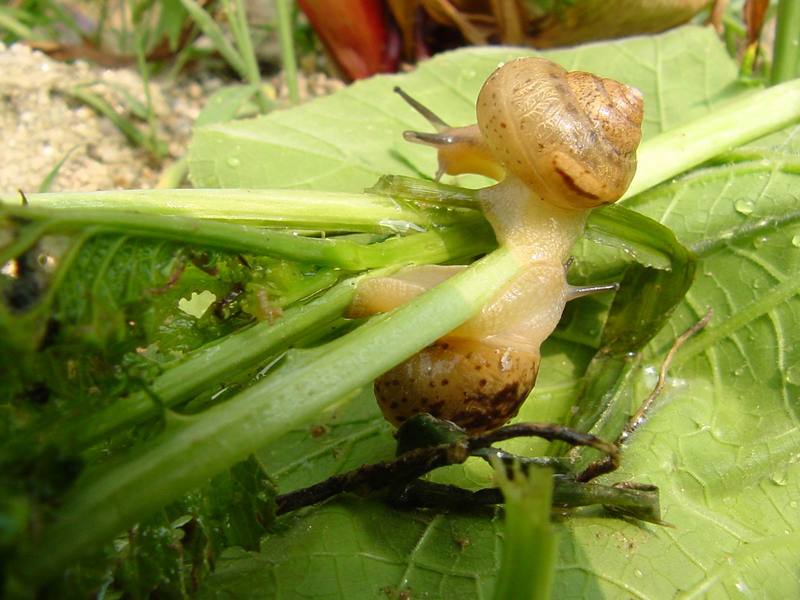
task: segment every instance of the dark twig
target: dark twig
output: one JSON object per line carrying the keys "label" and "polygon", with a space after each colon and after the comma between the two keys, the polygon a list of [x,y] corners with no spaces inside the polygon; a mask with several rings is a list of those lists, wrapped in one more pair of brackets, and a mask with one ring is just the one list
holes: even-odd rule
{"label": "dark twig", "polygon": [[447,465],[463,463],[469,456],[467,444],[461,440],[456,442],[427,448],[419,448],[405,453],[393,460],[366,465],[343,474],[331,477],[317,484],[288,493],[280,495],[276,498],[277,514],[282,514],[306,506],[317,503],[340,493],[348,491],[364,494],[376,491],[386,487],[415,479],[436,468]]}
{"label": "dark twig", "polygon": [[594,448],[608,455],[609,458],[618,462],[619,450],[615,445],[605,441],[591,434],[579,432],[562,425],[550,423],[518,423],[503,427],[485,434],[469,437],[469,444],[470,452],[480,448],[489,446],[494,443],[518,437],[538,437],[551,441],[560,440],[576,446],[586,446]]}
{"label": "dark twig", "polygon": [[593,447],[607,454],[613,465],[619,463],[619,452],[617,447],[592,435],[578,432],[558,424],[520,423],[501,428],[489,433],[472,437],[465,437],[454,442],[430,447],[418,448],[404,453],[394,460],[365,465],[357,469],[331,477],[317,484],[278,496],[276,514],[283,514],[327,499],[342,492],[351,492],[366,494],[392,486],[407,491],[409,482],[439,467],[463,463],[470,455],[497,442],[519,437],[539,437],[549,440],[560,440],[571,444]]}
{"label": "dark twig", "polygon": [[[661,520],[658,491],[656,486],[626,482],[610,485],[577,482],[572,477],[563,475],[554,475],[553,506],[561,508],[575,508],[585,506],[600,505],[617,516],[634,518],[662,525],[668,525]],[[442,510],[469,510],[481,507],[502,504],[504,500],[502,492],[497,488],[487,488],[471,491],[456,486],[417,479],[403,486],[389,500],[395,506],[403,508],[430,508]]]}

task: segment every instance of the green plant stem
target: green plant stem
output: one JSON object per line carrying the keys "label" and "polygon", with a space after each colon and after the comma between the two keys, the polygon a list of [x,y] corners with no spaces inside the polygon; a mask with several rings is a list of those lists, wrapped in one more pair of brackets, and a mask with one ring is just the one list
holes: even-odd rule
{"label": "green plant stem", "polygon": [[[95,192],[63,192],[43,194],[28,194],[27,199],[31,207],[59,209],[94,208],[134,211],[143,215],[169,215],[193,217],[201,219],[314,230],[387,233],[393,231],[412,231],[430,227],[462,223],[467,219],[479,219],[478,211],[450,210],[420,210],[412,205],[377,195],[297,190],[180,189],[176,190],[126,190]],[[18,194],[0,194],[0,203],[19,205],[23,202]]]}
{"label": "green plant stem", "polygon": [[275,0],[275,6],[277,14],[278,28],[281,52],[281,56],[284,79],[287,86],[290,101],[293,105],[297,105],[300,101],[297,77],[297,68],[292,33],[290,8],[288,0]]}
{"label": "green plant stem", "polygon": [[146,119],[148,127],[148,146],[153,154],[155,159],[159,161],[164,157],[167,151],[166,145],[159,140],[158,136],[157,119],[152,100],[152,96],[150,88],[150,70],[146,56],[146,49],[147,39],[149,31],[147,23],[142,20],[136,25],[135,40],[135,50],[137,65],[137,69],[141,78],[146,102]]}
{"label": "green plant stem", "polygon": [[[41,221],[43,229],[36,227],[35,232],[38,237],[46,233],[67,233],[91,228],[98,232],[114,232],[145,237],[153,237],[216,247],[230,251],[278,256],[302,262],[338,267],[353,271],[357,271],[399,263],[417,263],[438,262],[473,256],[489,250],[495,245],[493,233],[485,222],[478,221],[471,224],[438,228],[408,236],[394,237],[372,244],[364,244],[348,239],[306,237],[285,232],[243,225],[213,221],[202,221],[186,217],[147,215],[100,209],[75,209],[67,211],[51,211],[29,207],[0,207],[0,214],[5,213],[22,220]],[[0,250],[0,259],[3,263],[26,250],[34,240],[27,236],[21,237]]]}
{"label": "green plant stem", "polygon": [[550,521],[553,490],[553,477],[551,468],[531,467],[526,476],[517,465],[512,479],[507,478],[505,466],[498,462],[495,465],[495,474],[505,499],[505,534],[502,560],[493,597],[494,600],[549,600],[555,573],[557,540]]}
{"label": "green plant stem", "polygon": [[62,167],[72,154],[80,145],[75,145],[69,149],[66,153],[54,166],[48,173],[43,180],[38,189],[39,194],[48,192]]}
{"label": "green plant stem", "polygon": [[452,278],[392,312],[373,319],[360,328],[317,349],[289,351],[281,369],[224,403],[213,407],[196,416],[177,418],[162,434],[109,469],[86,476],[63,501],[53,525],[42,533],[40,547],[24,552],[9,571],[24,582],[43,582],[56,574],[76,558],[204,482],[336,403],[340,398],[371,381],[392,366],[409,357],[470,318],[515,275],[522,266],[509,250],[502,247]]}
{"label": "green plant stem", "polygon": [[224,33],[211,16],[194,0],[180,0],[181,3],[195,22],[205,35],[209,37],[217,50],[231,67],[238,73],[241,78],[246,80],[248,75],[246,64],[244,59],[227,39]]}
{"label": "green plant stem", "polygon": [[261,113],[266,114],[271,108],[271,104],[261,88],[261,77],[255,52],[253,47],[247,20],[246,8],[243,0],[225,0],[224,4],[239,55],[243,60],[245,72],[244,77],[248,83],[255,87],[256,91],[255,98]]}
{"label": "green plant stem", "polygon": [[800,3],[796,0],[779,0],[777,15],[777,24],[773,50],[773,62],[771,76],[771,81],[773,85],[792,80],[797,77],[800,64]]}
{"label": "green plant stem", "polygon": [[800,119],[800,80],[780,84],[751,94],[746,94],[718,108],[702,118],[666,132],[643,143],[638,152],[638,166],[636,175],[623,200],[629,198],[700,164],[719,154],[784,127]]}

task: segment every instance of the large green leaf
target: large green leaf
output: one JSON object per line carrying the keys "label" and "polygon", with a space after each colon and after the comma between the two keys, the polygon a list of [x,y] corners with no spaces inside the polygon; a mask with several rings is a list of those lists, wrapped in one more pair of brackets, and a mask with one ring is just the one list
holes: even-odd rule
{"label": "large green leaf", "polygon": [[[486,48],[445,54],[420,65],[414,73],[404,76],[383,76],[357,83],[329,97],[319,98],[296,110],[277,112],[256,120],[220,123],[198,129],[192,141],[189,159],[191,180],[196,187],[290,187],[357,192],[373,183],[381,174],[432,175],[435,171],[435,155],[428,149],[402,141],[401,132],[406,129],[430,130],[430,126],[391,90],[397,84],[454,126],[475,122],[475,98],[485,78],[504,60],[535,53],[531,50]],[[644,139],[707,113],[712,104],[738,91],[735,67],[711,32],[698,29],[688,29],[665,36],[633,39],[622,43],[589,45],[574,49],[541,53],[569,69],[585,70],[636,85],[646,97]],[[462,176],[461,182],[478,181]]]}
{"label": "large green leaf", "polygon": [[[665,329],[645,350],[645,367],[634,376],[628,394],[641,399],[654,381],[654,373],[675,336],[698,320],[708,307],[715,309],[710,326],[682,349],[654,413],[625,449],[623,472],[608,476],[609,482],[628,478],[660,486],[664,517],[674,528],[629,523],[586,512],[559,523],[561,549],[554,597],[798,597],[797,559],[800,553],[800,438],[797,421],[800,402],[800,211],[798,204],[797,126],[747,146],[732,162],[711,165],[626,201],[626,205],[666,224],[701,256],[697,280]],[[296,187],[354,191],[371,184],[380,173],[433,173],[436,161],[430,150],[402,143],[402,128],[425,128],[424,122],[390,92],[398,84],[456,125],[473,120],[473,102],[482,81],[498,62],[529,51],[487,50],[454,52],[425,63],[412,75],[373,79],[301,108],[250,121],[209,126],[197,132],[190,154],[191,176],[197,186]],[[396,597],[406,589],[419,598],[480,598],[489,595],[500,557],[499,531],[494,513],[455,516],[396,512],[377,501],[346,499],[284,518],[277,532],[263,540],[261,554],[228,550],[203,590],[208,597],[353,598]],[[646,98],[645,137],[706,114],[741,89],[735,79],[735,66],[711,31],[688,27],[665,35],[588,46],[545,54],[568,68],[592,71],[637,85]],[[261,452],[259,458],[284,491],[391,454],[392,439],[367,391]],[[557,420],[569,413],[577,381],[591,354],[590,348],[553,339],[545,347],[541,382],[520,415],[527,420]]]}

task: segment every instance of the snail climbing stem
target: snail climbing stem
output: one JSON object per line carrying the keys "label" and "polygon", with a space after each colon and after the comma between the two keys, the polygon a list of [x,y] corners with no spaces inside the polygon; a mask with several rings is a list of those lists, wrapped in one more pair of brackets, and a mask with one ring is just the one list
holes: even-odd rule
{"label": "snail climbing stem", "polygon": [[[375,381],[376,398],[386,418],[397,426],[420,412],[451,421],[473,434],[495,430],[515,415],[534,385],[539,368],[541,344],[556,327],[567,301],[606,287],[576,288],[567,283],[564,265],[575,242],[582,236],[587,215],[593,208],[618,201],[632,180],[636,165],[635,152],[640,141],[643,106],[640,92],[624,84],[583,72],[570,72],[542,58],[523,58],[504,64],[485,81],[476,104],[477,124],[453,128],[420,103],[398,89],[401,96],[433,125],[434,133],[406,131],[405,140],[435,147],[439,159],[437,178],[443,174],[478,173],[498,180],[497,184],[479,191],[478,200],[500,243],[509,248],[521,264],[520,273],[479,314]],[[355,317],[390,311],[459,271],[459,267],[410,267],[391,277],[370,279],[361,285],[350,311]]]}
{"label": "snail climbing stem", "polygon": [[[462,463],[472,455],[497,465],[555,468],[553,506],[572,507],[600,504],[613,514],[661,524],[657,487],[628,481],[606,486],[592,480],[619,467],[623,441],[645,421],[647,411],[663,385],[657,387],[614,443],[555,423],[504,423],[514,416],[534,384],[538,369],[540,345],[557,325],[566,302],[582,295],[615,289],[616,285],[573,287],[565,280],[572,246],[582,236],[586,219],[592,208],[617,201],[625,191],[635,171],[635,151],[641,137],[642,99],[635,89],[585,73],[570,73],[543,59],[521,59],[501,67],[487,81],[478,98],[478,125],[454,128],[402,91],[397,92],[433,125],[435,133],[405,132],[405,139],[437,148],[439,163],[438,175],[476,172],[496,178],[499,183],[478,191],[477,198],[500,243],[509,248],[521,265],[519,274],[476,316],[376,380],[374,389],[384,415],[398,427],[396,459],[367,465],[275,498],[279,515],[344,492],[371,493],[383,490],[393,504],[405,507],[461,508],[503,502],[501,491],[492,487],[473,491],[420,479],[422,475],[442,466]],[[422,266],[405,269],[392,276],[364,280],[350,308],[350,315],[361,316],[390,311],[465,268],[457,266]],[[602,456],[577,471],[578,463],[563,457],[516,457],[492,444],[520,436],[534,436],[598,450]],[[661,369],[662,379],[679,344],[705,324],[706,319],[679,337]]]}

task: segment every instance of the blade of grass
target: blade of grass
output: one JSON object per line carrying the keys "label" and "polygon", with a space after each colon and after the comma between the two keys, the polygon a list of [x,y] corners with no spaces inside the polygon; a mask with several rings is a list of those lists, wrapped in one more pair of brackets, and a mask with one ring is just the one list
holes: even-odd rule
{"label": "blade of grass", "polygon": [[148,128],[148,145],[155,159],[159,161],[167,154],[167,147],[165,143],[160,140],[158,136],[157,119],[153,105],[150,87],[150,68],[147,62],[146,53],[147,39],[149,34],[149,30],[146,23],[142,20],[137,25],[135,35],[135,50],[137,65],[137,69],[141,78],[146,102],[145,109],[146,121]]}
{"label": "blade of grass", "polygon": [[80,145],[75,145],[67,151],[67,152],[48,173],[43,180],[38,189],[39,194],[48,192],[63,165],[64,165],[71,155]]}
{"label": "blade of grass", "polygon": [[106,100],[90,91],[80,88],[73,88],[64,92],[69,96],[85,104],[110,120],[131,143],[146,150],[154,156],[162,155],[165,151],[160,140],[152,140],[144,134],[128,119],[118,113]]}
{"label": "blade of grass", "polygon": [[211,16],[194,0],[179,0],[192,18],[204,34],[209,37],[217,51],[221,54],[226,61],[239,75],[243,79],[247,80],[247,70],[244,59],[227,39],[224,33]]}
{"label": "blade of grass", "polygon": [[224,0],[223,4],[226,12],[237,49],[243,60],[246,74],[245,79],[256,91],[255,99],[261,113],[265,114],[271,110],[272,105],[261,89],[261,78],[257,60],[253,47],[248,26],[246,8],[242,0]]}
{"label": "blade of grass", "polygon": [[773,62],[771,76],[771,84],[777,84],[791,80],[797,77],[800,66],[800,2],[796,0],[779,0],[777,15],[777,24],[773,50]]}
{"label": "blade of grass", "polygon": [[184,156],[173,163],[163,170],[156,185],[157,189],[172,189],[180,187],[186,179],[188,175],[188,158]]}
{"label": "blade of grass", "polygon": [[4,29],[16,37],[21,40],[37,40],[41,39],[41,36],[36,35],[33,30],[18,19],[13,16],[13,12],[9,9],[0,7],[0,29]]}
{"label": "blade of grass", "polygon": [[280,43],[282,66],[284,78],[287,86],[290,102],[294,105],[298,105],[300,101],[297,77],[297,67],[293,41],[290,8],[288,0],[275,0],[277,15],[279,39]]}

